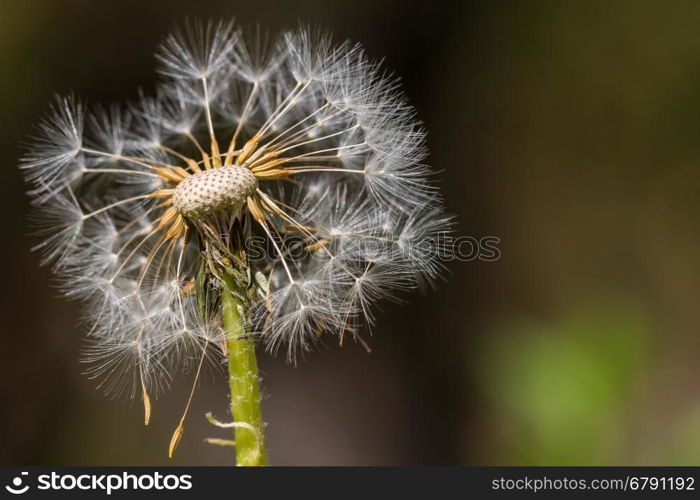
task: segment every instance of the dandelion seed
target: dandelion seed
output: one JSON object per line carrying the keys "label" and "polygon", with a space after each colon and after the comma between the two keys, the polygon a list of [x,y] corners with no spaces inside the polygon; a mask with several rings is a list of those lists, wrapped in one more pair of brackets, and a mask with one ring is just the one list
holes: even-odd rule
{"label": "dandelion seed", "polygon": [[[371,307],[381,299],[398,300],[398,292],[417,287],[438,277],[448,241],[438,239],[451,230],[451,217],[444,214],[440,197],[423,162],[426,155],[424,133],[392,77],[367,58],[359,46],[346,43],[335,46],[328,35],[303,29],[285,33],[273,44],[258,32],[250,41],[230,23],[187,23],[166,40],[157,55],[164,80],[152,96],[142,94],[138,101],[126,107],[97,108],[86,114],[83,103],[72,97],[57,98],[21,164],[30,185],[45,262],[52,262],[66,295],[87,301],[89,330],[88,371],[107,392],[143,399],[146,424],[157,412],[151,400],[180,371],[196,372],[188,407],[204,364],[228,359],[240,462],[263,463],[264,457],[254,342],[260,342],[273,352],[283,349],[291,362],[326,337],[353,338],[364,345],[359,329],[375,322]],[[248,244],[255,238],[264,238],[266,252],[254,260]],[[184,433],[185,411],[170,444],[171,455]],[[241,402],[258,409],[248,415]]]}

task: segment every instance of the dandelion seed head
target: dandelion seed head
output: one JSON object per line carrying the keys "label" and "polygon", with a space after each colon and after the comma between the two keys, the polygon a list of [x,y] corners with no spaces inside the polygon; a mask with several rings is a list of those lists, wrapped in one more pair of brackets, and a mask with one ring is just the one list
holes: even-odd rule
{"label": "dandelion seed head", "polygon": [[[89,342],[85,355],[90,375],[99,378],[106,392],[133,395],[165,389],[177,372],[192,368],[202,356],[214,361],[224,353],[220,292],[232,281],[246,305],[248,329],[272,352],[284,352],[291,362],[327,337],[356,338],[362,327],[376,323],[372,307],[380,300],[400,300],[399,292],[416,288],[439,277],[451,240],[439,237],[451,231],[452,219],[445,212],[426,160],[425,133],[394,78],[353,43],[335,44],[329,34],[300,27],[274,38],[260,32],[243,33],[231,23],[206,23],[186,22],[165,39],[157,54],[162,82],[125,106],[89,107],[74,97],[57,97],[20,163],[29,185],[44,263],[51,263],[66,296],[85,300]],[[249,244],[257,238],[264,240],[263,251],[254,253]]]}

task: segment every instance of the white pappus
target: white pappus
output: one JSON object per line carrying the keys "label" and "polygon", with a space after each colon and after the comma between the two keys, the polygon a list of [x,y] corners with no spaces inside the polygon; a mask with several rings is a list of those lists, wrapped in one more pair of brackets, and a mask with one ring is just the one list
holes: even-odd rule
{"label": "white pappus", "polygon": [[[51,263],[65,295],[87,301],[89,374],[99,377],[106,392],[142,396],[146,402],[180,370],[196,366],[203,357],[221,361],[225,340],[216,293],[223,272],[232,273],[247,305],[246,320],[251,334],[272,351],[283,348],[291,361],[327,335],[361,340],[359,326],[374,324],[373,304],[437,278],[452,226],[426,164],[425,134],[393,78],[353,43],[334,44],[327,34],[302,28],[281,34],[274,42],[258,32],[247,38],[232,23],[190,22],[167,38],[157,53],[161,80],[155,92],[127,105],[88,109],[75,97],[57,97],[20,164],[28,181],[45,263]],[[263,243],[253,252],[253,241]]]}

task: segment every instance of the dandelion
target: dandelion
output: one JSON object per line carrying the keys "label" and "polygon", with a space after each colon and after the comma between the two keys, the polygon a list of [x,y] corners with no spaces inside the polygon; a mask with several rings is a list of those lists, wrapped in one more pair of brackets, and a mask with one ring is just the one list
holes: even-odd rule
{"label": "dandelion", "polygon": [[425,164],[424,134],[393,78],[350,42],[334,46],[328,35],[304,29],[288,32],[273,43],[259,33],[248,39],[230,23],[191,22],[167,38],[157,54],[162,79],[153,95],[143,95],[129,106],[87,109],[75,97],[57,97],[21,163],[31,190],[44,261],[51,264],[66,295],[87,302],[88,342],[85,355],[89,373],[108,394],[142,398],[147,425],[152,413],[151,399],[180,371],[195,371],[195,383],[169,449],[171,456],[183,433],[185,419],[199,374],[209,362],[228,364],[233,424],[216,424],[234,429],[238,465],[266,464],[255,347],[257,342],[273,353],[282,350],[292,363],[328,335],[365,344],[360,327],[374,324],[373,304],[437,278],[451,223]]}

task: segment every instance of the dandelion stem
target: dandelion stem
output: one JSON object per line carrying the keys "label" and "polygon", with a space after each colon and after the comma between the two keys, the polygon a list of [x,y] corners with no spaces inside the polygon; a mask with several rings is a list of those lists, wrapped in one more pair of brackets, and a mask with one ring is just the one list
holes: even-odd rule
{"label": "dandelion stem", "polygon": [[233,293],[235,286],[230,278],[225,276],[221,296],[224,328],[227,334],[228,365],[231,402],[231,411],[236,422],[248,424],[234,427],[236,450],[236,465],[241,466],[261,466],[268,465],[264,438],[264,424],[262,419],[259,380],[254,339],[244,337],[246,330],[244,320],[239,309],[241,302]]}

